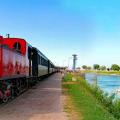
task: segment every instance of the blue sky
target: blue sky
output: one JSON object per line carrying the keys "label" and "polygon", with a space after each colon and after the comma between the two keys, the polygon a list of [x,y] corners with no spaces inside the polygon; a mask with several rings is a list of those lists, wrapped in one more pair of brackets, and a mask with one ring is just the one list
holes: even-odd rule
{"label": "blue sky", "polygon": [[120,1],[118,0],[0,0],[0,34],[4,36],[8,33],[10,33],[12,37],[21,37],[26,39],[30,43],[34,46],[38,48],[49,58],[57,65],[68,65],[68,60],[71,63],[73,59],[69,60],[74,52],[78,55],[78,60],[77,65],[80,66],[84,64],[89,65],[96,63],[103,65],[107,65],[108,66],[114,63],[120,64],[120,33]]}

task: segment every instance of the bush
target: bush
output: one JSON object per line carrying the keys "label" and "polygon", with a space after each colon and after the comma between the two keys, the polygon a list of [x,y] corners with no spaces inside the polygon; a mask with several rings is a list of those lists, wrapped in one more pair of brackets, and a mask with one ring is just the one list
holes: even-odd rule
{"label": "bush", "polygon": [[85,88],[94,95],[97,100],[110,112],[108,113],[112,113],[115,118],[120,119],[120,100],[115,100],[115,94],[110,95],[110,97],[106,92],[106,94],[97,86],[88,84],[85,80],[80,80],[80,84],[84,85]]}
{"label": "bush", "polygon": [[[113,99],[115,98],[115,94],[110,95],[110,97],[106,92],[106,94],[98,87],[99,86],[91,85],[85,80],[80,77],[81,76],[76,75],[75,78],[76,76],[78,83],[79,81],[81,86],[82,86],[89,92],[103,105],[106,110],[108,110],[108,112],[113,114],[113,115],[116,119],[120,120],[120,100],[116,99],[118,100]],[[64,77],[64,81],[67,82],[72,80],[72,76],[74,75],[69,74],[68,75]],[[70,88],[69,84],[68,86],[67,84],[67,88]]]}

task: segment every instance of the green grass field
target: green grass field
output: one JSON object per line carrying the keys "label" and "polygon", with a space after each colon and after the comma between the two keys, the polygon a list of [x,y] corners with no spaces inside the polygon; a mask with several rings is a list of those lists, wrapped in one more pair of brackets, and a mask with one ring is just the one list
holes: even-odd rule
{"label": "green grass field", "polygon": [[84,85],[82,81],[83,81],[83,79],[79,77],[76,81],[73,82],[72,79],[72,75],[70,74],[68,74],[64,77],[63,82],[63,89],[66,89],[67,90],[66,93],[70,98],[72,102],[73,106],[74,105],[76,113],[75,111],[76,115],[77,113],[78,119],[76,120],[81,120],[81,114],[82,116],[82,120],[116,120],[102,105],[102,104],[98,102],[98,101],[92,94]]}

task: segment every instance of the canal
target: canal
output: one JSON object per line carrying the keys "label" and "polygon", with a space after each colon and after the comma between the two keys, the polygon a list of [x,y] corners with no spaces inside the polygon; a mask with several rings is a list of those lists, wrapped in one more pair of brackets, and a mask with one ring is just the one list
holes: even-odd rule
{"label": "canal", "polygon": [[87,73],[85,74],[85,78],[88,82],[88,83],[93,85],[94,84],[98,86],[99,86],[100,89],[104,91],[104,93],[108,93],[110,95],[113,93],[115,93],[117,98],[119,97],[120,99],[120,76],[114,75],[102,75],[94,73]]}

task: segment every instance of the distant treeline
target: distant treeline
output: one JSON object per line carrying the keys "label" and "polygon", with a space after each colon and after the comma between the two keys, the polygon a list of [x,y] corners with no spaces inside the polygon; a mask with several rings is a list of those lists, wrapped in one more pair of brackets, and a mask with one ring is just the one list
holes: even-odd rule
{"label": "distant treeline", "polygon": [[[94,64],[91,68],[91,66],[84,65],[83,64],[82,69],[87,70],[93,70],[91,69],[98,70],[103,70],[112,71],[110,70],[119,71],[120,70],[120,66],[116,64],[112,64],[110,68],[109,68],[104,65],[102,65],[102,66],[98,64]],[[79,66],[77,69],[81,69]]]}

